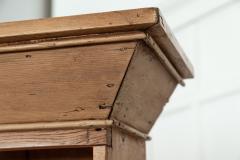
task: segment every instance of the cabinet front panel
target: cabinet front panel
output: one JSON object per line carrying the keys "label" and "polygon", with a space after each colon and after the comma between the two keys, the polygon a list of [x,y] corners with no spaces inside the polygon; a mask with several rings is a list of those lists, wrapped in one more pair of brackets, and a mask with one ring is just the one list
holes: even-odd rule
{"label": "cabinet front panel", "polygon": [[104,119],[108,117],[112,105],[134,50],[136,42],[127,42],[125,43],[117,43],[97,45],[57,49],[0,54],[0,123],[19,123],[32,122],[55,121],[94,119]]}

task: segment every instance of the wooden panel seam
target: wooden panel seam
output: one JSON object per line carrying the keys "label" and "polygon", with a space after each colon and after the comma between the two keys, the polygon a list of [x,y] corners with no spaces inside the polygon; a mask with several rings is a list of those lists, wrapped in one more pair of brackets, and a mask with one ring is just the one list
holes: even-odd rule
{"label": "wooden panel seam", "polygon": [[[126,76],[130,65],[132,60],[133,55],[134,55],[137,48],[139,44],[138,42],[137,42],[132,55],[130,60],[128,64],[123,77],[118,89],[117,93],[113,102],[113,106],[114,106],[115,102],[116,101],[121,89]],[[112,108],[110,112],[109,111],[108,119],[111,119],[112,112],[114,108]],[[146,35],[144,32],[145,36],[146,38]]]}
{"label": "wooden panel seam", "polygon": [[[121,90],[117,97],[117,99],[114,104],[113,110],[111,114],[111,119],[115,119],[133,127],[139,130],[145,134],[149,132],[151,128],[155,121],[162,111],[163,107],[167,103],[169,98],[176,86],[177,82],[174,78],[160,61],[156,54],[144,41],[140,41],[137,46],[138,46],[137,52],[135,51],[132,58],[131,63],[121,87]],[[154,86],[158,84],[160,86]]]}

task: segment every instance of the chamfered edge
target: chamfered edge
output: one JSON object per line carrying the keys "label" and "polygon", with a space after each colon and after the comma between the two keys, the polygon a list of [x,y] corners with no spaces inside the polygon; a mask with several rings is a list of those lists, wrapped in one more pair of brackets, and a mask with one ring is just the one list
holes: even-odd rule
{"label": "chamfered edge", "polygon": [[183,78],[185,79],[194,77],[194,72],[193,67],[191,63],[187,57],[184,51],[175,37],[172,32],[170,28],[166,22],[158,8],[154,8],[155,10],[158,14],[158,19],[157,23],[152,26],[148,28],[146,32],[155,40],[164,53],[169,59]]}

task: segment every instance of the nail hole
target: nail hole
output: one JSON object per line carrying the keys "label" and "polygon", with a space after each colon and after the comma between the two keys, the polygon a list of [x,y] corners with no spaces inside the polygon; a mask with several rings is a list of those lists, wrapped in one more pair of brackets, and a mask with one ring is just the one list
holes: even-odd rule
{"label": "nail hole", "polygon": [[25,55],[26,58],[31,58],[33,56],[29,55]]}
{"label": "nail hole", "polygon": [[101,131],[103,129],[101,128],[96,128],[95,131]]}
{"label": "nail hole", "polygon": [[108,84],[105,86],[109,87],[113,87],[115,85],[112,83]]}

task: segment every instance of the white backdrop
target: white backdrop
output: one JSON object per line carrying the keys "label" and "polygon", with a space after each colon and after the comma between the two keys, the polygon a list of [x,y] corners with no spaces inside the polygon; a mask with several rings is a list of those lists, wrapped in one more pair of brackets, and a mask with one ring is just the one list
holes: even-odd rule
{"label": "white backdrop", "polygon": [[12,21],[29,19],[33,19],[47,17],[50,15],[50,1],[46,0],[0,0],[0,22]]}

